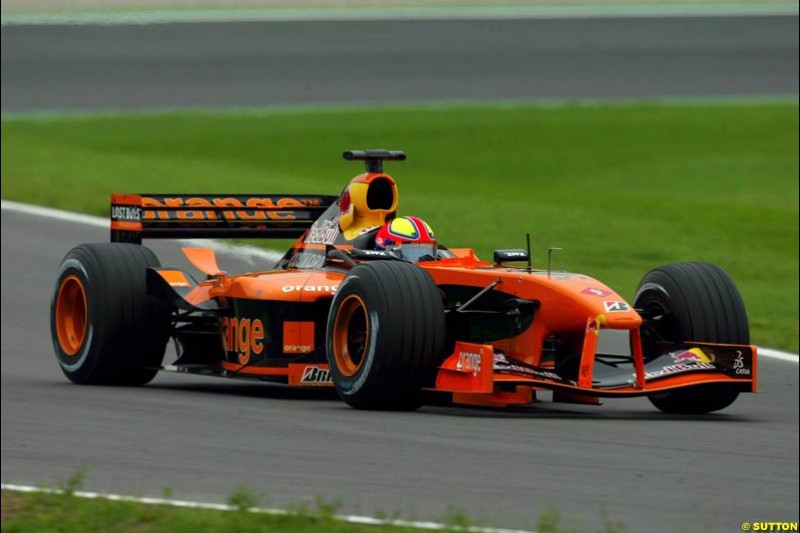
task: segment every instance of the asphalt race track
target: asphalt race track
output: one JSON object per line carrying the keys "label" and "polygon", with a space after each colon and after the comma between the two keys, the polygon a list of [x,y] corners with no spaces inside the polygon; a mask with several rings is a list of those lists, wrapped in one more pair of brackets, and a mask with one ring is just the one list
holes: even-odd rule
{"label": "asphalt race track", "polygon": [[310,103],[482,99],[665,97],[798,94],[798,16],[775,17],[733,17],[456,21],[415,21],[171,24],[116,26],[3,26],[2,31],[2,110],[179,106],[247,106]]}
{"label": "asphalt race track", "polygon": [[[2,344],[2,482],[22,484],[53,482],[87,466],[87,490],[158,496],[169,486],[177,498],[220,502],[242,483],[263,495],[265,506],[314,505],[317,498],[343,502],[342,512],[442,519],[450,503],[493,526],[532,528],[543,505],[555,504],[569,523],[600,529],[606,518],[624,524],[629,532],[740,531],[742,521],[798,521],[798,364],[761,358],[759,372],[760,393],[744,395],[723,413],[696,418],[662,415],[645,399],[607,401],[602,407],[544,403],[513,411],[428,406],[415,413],[373,413],[352,411],[330,393],[164,373],[145,388],[76,387],[58,369],[51,346],[48,313],[54,273],[63,255],[75,244],[107,240],[107,229],[1,211]],[[796,16],[766,18],[475,22],[242,24],[97,27],[2,27],[2,111],[189,105],[240,105],[461,98],[486,98],[762,95],[798,93],[798,21]],[[188,268],[175,243],[153,244],[163,263]],[[256,270],[266,264],[222,256],[222,268]]]}
{"label": "asphalt race track", "polygon": [[[743,519],[797,520],[798,478],[798,365],[764,358],[759,371],[761,394],[744,396],[721,414],[695,418],[662,415],[644,399],[609,401],[601,408],[547,403],[512,412],[432,406],[415,413],[374,413],[353,411],[328,393],[290,391],[282,387],[163,373],[146,388],[79,387],[69,383],[56,365],[50,341],[48,315],[54,272],[66,250],[79,243],[105,241],[108,230],[2,211],[2,481],[27,484],[64,479],[82,465],[88,466],[90,490],[158,495],[163,487],[172,487],[178,498],[220,502],[241,482],[266,495],[268,505],[314,504],[316,496],[345,502],[344,511],[371,514],[379,510],[429,518],[441,517],[450,502],[494,525],[531,527],[541,504],[555,503],[567,517],[598,527],[604,516],[624,522],[633,531],[675,531],[678,527],[698,526],[698,531],[732,531]],[[174,243],[159,242],[153,246],[164,264],[190,268]],[[259,269],[258,263],[237,263],[223,256],[222,267],[231,271]]]}

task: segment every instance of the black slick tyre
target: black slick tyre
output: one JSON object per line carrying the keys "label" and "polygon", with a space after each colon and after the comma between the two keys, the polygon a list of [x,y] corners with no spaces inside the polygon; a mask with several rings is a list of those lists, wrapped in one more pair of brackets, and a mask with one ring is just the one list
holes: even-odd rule
{"label": "black slick tyre", "polygon": [[333,300],[328,316],[326,352],[332,379],[339,395],[348,405],[360,409],[387,410],[414,410],[422,405],[422,388],[433,384],[436,372],[444,357],[445,325],[443,304],[439,290],[428,273],[414,264],[397,261],[376,261],[358,265],[352,269],[339,288]]}
{"label": "black slick tyre", "polygon": [[98,244],[84,244],[72,249],[64,258],[59,269],[51,302],[51,334],[57,360],[64,374],[72,381],[79,384],[142,385],[152,380],[161,364],[170,329],[170,310],[164,302],[146,294],[146,268],[160,266],[158,259],[149,249],[139,245],[120,243],[102,243]]}
{"label": "black slick tyre", "polygon": [[[744,304],[734,283],[723,269],[713,264],[700,262],[690,262],[666,265],[652,270],[642,279],[634,299],[634,307],[642,311],[646,319],[642,328],[643,353],[659,355],[656,345],[658,341],[676,342],[690,341],[738,344],[750,344],[748,321]],[[663,412],[681,414],[703,414],[723,409],[733,403],[740,391],[731,384],[710,384],[650,395],[649,400]]]}

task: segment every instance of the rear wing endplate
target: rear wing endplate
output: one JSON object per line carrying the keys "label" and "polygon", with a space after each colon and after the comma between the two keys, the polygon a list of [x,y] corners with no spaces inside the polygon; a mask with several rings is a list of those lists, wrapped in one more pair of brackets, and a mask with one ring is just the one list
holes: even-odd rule
{"label": "rear wing endplate", "polygon": [[111,194],[111,242],[141,243],[143,238],[299,238],[325,210],[337,200],[338,196],[314,195],[252,195],[246,194],[226,195],[193,194],[187,195],[151,194]]}

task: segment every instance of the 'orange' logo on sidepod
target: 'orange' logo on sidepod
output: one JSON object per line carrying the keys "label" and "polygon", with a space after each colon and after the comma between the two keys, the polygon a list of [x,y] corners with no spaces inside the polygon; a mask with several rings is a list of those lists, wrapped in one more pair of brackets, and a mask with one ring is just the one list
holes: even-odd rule
{"label": "'orange' logo on sidepod", "polygon": [[220,319],[222,331],[223,346],[226,351],[231,352],[237,352],[238,360],[240,364],[245,365],[249,363],[251,354],[261,354],[263,350],[264,328],[262,321],[259,319],[252,320],[247,318],[232,318],[224,317]]}

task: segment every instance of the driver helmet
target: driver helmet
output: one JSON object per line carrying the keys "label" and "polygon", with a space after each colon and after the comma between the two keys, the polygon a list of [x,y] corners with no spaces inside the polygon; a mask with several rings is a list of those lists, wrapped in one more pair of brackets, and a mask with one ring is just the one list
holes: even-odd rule
{"label": "driver helmet", "polygon": [[437,245],[434,233],[430,226],[420,218],[412,216],[404,216],[395,218],[380,228],[375,238],[376,249],[389,251],[401,259],[413,262],[421,260],[435,260],[437,256]]}

